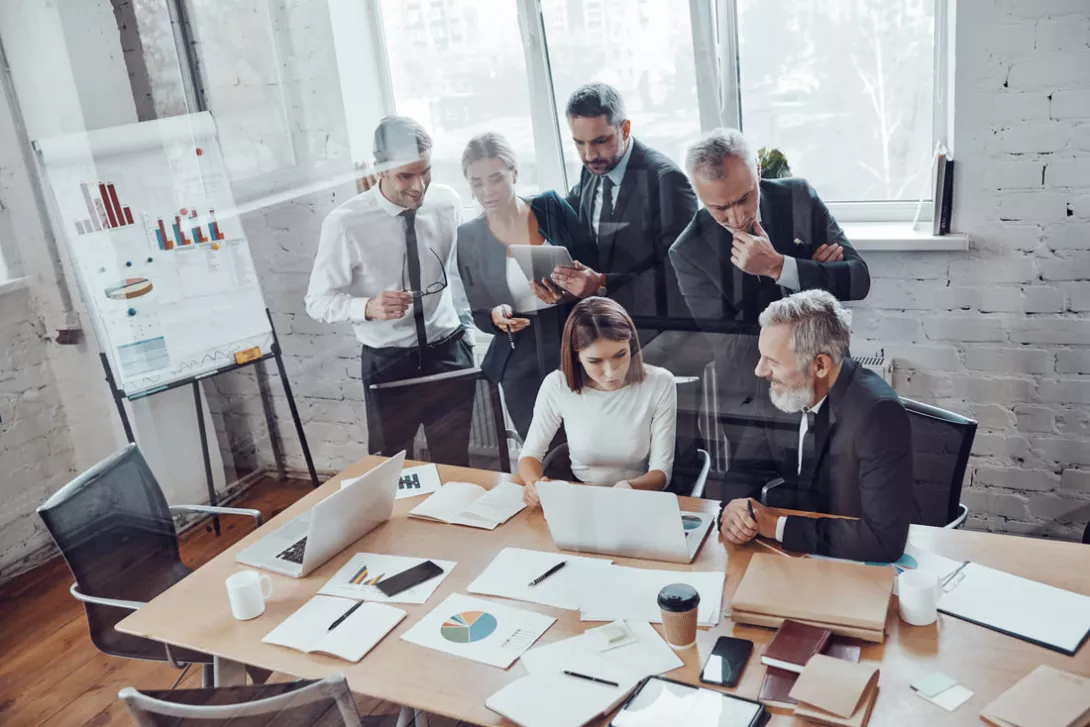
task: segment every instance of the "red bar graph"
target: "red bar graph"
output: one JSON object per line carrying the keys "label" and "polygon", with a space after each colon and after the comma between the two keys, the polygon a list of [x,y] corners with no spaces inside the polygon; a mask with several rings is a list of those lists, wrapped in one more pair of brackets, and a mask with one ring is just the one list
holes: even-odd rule
{"label": "red bar graph", "polygon": [[[110,182],[93,182],[89,183],[80,183],[80,189],[89,217],[76,223],[77,233],[81,235],[108,229],[113,229],[135,224],[131,208],[122,205],[115,185]],[[97,196],[91,191],[97,189]]]}
{"label": "red bar graph", "polygon": [[124,210],[126,224],[130,225],[135,223],[134,222],[133,218],[130,207],[125,207]]}
{"label": "red bar graph", "polygon": [[105,210],[109,221],[109,227],[113,228],[118,226],[117,220],[115,216],[112,200],[110,199],[107,185],[100,182],[98,186],[101,198],[105,206]]}
{"label": "red bar graph", "polygon": [[112,204],[118,222],[118,226],[122,226],[125,224],[124,220],[123,211],[118,199],[115,187],[111,182],[107,187],[110,197],[110,201]]}

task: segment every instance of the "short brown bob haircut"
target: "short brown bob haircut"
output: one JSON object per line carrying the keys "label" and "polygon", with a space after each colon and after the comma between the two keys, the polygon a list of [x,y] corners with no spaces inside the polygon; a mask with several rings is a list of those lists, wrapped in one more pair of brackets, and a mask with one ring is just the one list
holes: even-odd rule
{"label": "short brown bob haircut", "polygon": [[596,340],[603,339],[617,342],[628,341],[631,361],[626,377],[626,385],[643,381],[645,373],[640,343],[633,321],[623,306],[608,298],[593,296],[580,301],[571,312],[564,329],[562,340],[560,367],[570,391],[581,393],[588,380],[578,356],[579,351],[593,344]]}

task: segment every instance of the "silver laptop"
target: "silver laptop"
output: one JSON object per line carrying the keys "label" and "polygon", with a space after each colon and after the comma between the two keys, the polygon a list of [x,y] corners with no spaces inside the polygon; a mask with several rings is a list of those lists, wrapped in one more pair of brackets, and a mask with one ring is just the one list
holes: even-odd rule
{"label": "silver laptop", "polygon": [[692,562],[715,520],[714,513],[681,512],[676,495],[672,493],[580,485],[557,481],[538,482],[537,490],[554,543],[558,549],[682,563]]}
{"label": "silver laptop", "polygon": [[245,564],[299,578],[306,576],[349,545],[365,535],[391,516],[405,456],[403,451],[371,470],[356,482],[329,495],[310,509],[238,553],[235,560]]}

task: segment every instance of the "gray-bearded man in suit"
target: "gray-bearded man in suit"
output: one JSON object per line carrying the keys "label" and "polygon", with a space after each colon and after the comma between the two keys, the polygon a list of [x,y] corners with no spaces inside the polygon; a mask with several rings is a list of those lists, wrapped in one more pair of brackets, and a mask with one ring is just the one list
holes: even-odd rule
{"label": "gray-bearded man in suit", "polygon": [[747,470],[731,470],[727,476],[765,482],[781,476],[785,484],[768,492],[787,495],[778,505],[858,519],[776,517],[757,500],[742,497],[725,503],[719,517],[722,539],[738,545],[759,536],[781,542],[786,550],[866,561],[894,561],[903,553],[910,523],[919,518],[913,487],[913,458],[909,417],[896,393],[878,376],[848,357],[850,315],[830,293],[811,289],[774,302],[760,315],[759,360],[755,373],[770,383],[770,402],[782,412],[798,416],[799,428],[765,427],[760,450],[747,456]]}

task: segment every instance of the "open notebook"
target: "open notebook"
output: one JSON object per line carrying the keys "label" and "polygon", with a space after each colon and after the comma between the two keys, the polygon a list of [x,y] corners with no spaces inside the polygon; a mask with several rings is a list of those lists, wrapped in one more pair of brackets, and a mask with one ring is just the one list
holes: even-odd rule
{"label": "open notebook", "polygon": [[353,662],[358,662],[388,633],[406,616],[405,612],[395,607],[371,602],[361,603],[357,609],[342,622],[330,631],[330,626],[355,605],[353,601],[337,597],[316,595],[263,638],[262,642],[283,646],[307,653],[325,653]]}
{"label": "open notebook", "polygon": [[524,509],[523,488],[511,482],[503,482],[488,490],[474,484],[462,482],[449,482],[410,512],[410,517],[493,530]]}

